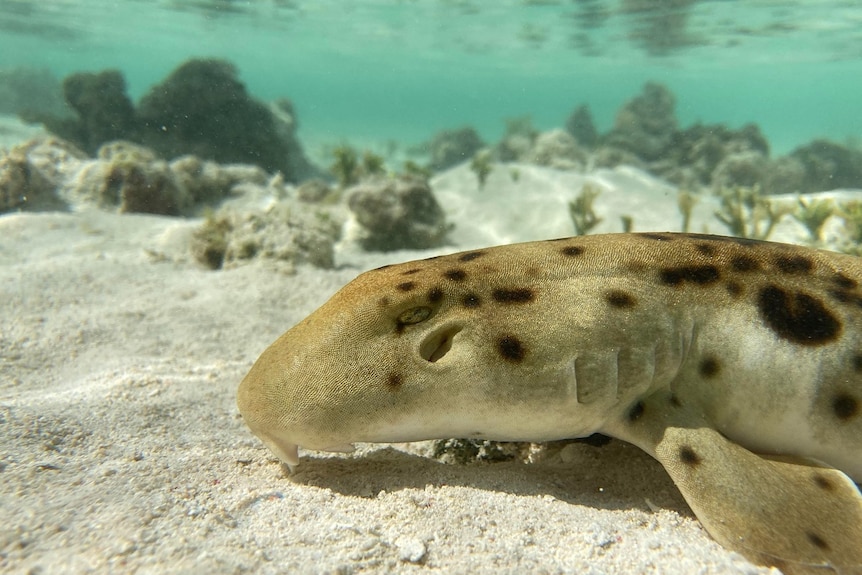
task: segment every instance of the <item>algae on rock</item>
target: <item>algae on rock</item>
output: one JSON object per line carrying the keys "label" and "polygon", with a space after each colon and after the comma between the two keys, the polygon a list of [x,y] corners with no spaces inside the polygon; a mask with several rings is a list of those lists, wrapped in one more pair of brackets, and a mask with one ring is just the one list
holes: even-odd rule
{"label": "algae on rock", "polygon": [[298,264],[308,264],[322,268],[334,268],[334,245],[340,236],[342,218],[328,211],[309,211],[287,202],[280,202],[265,210],[238,210],[234,208],[224,208],[208,214],[204,222],[193,235],[191,250],[195,260],[211,269],[230,269],[256,261],[260,261],[274,265],[283,271],[292,272]]}
{"label": "algae on rock", "polygon": [[362,231],[358,242],[366,249],[373,251],[391,251],[399,249],[427,249],[445,245],[450,226],[445,221],[445,216],[427,181],[409,176],[391,177],[361,183],[348,190],[347,203]]}

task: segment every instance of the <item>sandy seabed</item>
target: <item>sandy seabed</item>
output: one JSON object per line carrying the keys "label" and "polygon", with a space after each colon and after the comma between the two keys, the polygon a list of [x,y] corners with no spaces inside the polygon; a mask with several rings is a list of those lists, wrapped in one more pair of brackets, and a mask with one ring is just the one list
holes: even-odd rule
{"label": "sandy seabed", "polygon": [[[0,219],[0,571],[12,573],[383,573],[769,573],[720,547],[705,533],[660,465],[636,448],[616,441],[600,449],[576,443],[537,463],[443,464],[428,456],[429,443],[362,446],[352,455],[305,453],[296,473],[289,475],[244,425],[235,406],[236,386],[265,347],[363,269],[381,264],[381,256],[358,259],[329,272],[301,266],[295,275],[284,275],[259,264],[216,273],[164,256],[180,249],[196,222],[162,217],[82,211],[73,213],[8,214]],[[473,242],[487,242],[496,235],[476,232]]]}

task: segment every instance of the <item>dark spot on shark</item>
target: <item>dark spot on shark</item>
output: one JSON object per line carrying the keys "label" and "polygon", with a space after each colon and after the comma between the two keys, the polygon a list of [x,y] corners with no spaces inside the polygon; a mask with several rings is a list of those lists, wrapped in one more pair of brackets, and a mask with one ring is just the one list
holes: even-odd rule
{"label": "dark spot on shark", "polygon": [[860,407],[858,399],[848,393],[839,393],[833,397],[831,405],[834,413],[837,418],[843,421],[849,420],[859,414]]}
{"label": "dark spot on shark", "polygon": [[451,269],[446,271],[445,271],[443,275],[447,279],[458,282],[463,281],[468,277],[465,271],[460,269]]}
{"label": "dark spot on shark", "polygon": [[497,347],[500,354],[505,360],[515,363],[520,363],[524,358],[526,354],[526,350],[521,342],[516,336],[506,334],[499,337],[497,341]]}
{"label": "dark spot on shark", "polygon": [[702,461],[699,455],[690,446],[684,445],[680,447],[679,454],[679,459],[682,463],[693,467],[699,465]]}
{"label": "dark spot on shark", "polygon": [[386,382],[387,389],[391,391],[399,391],[403,384],[403,378],[401,374],[393,372],[388,374]]}
{"label": "dark spot on shark", "polygon": [[850,290],[854,289],[858,286],[858,282],[847,276],[841,273],[836,273],[832,280],[832,281],[836,287],[842,290]]}
{"label": "dark spot on shark", "polygon": [[812,480],[816,486],[825,491],[832,491],[836,488],[831,481],[826,477],[819,473],[813,473]]}
{"label": "dark spot on shark", "polygon": [[744,290],[743,286],[739,283],[734,281],[728,281],[725,286],[727,291],[730,296],[734,298],[738,298],[744,294]]}
{"label": "dark spot on shark", "polygon": [[612,307],[619,308],[631,308],[637,305],[636,297],[622,290],[611,290],[605,293],[605,299]]}
{"label": "dark spot on shark", "polygon": [[476,294],[471,292],[462,296],[461,303],[464,307],[469,308],[478,308],[481,304],[481,298]]}
{"label": "dark spot on shark", "polygon": [[645,411],[645,406],[643,401],[638,401],[631,407],[627,415],[629,421],[634,422],[640,419],[643,415]]}
{"label": "dark spot on shark", "polygon": [[708,356],[702,359],[699,365],[699,373],[706,378],[714,378],[720,371],[720,365],[717,359]]}
{"label": "dark spot on shark", "polygon": [[438,287],[434,287],[428,291],[427,298],[428,302],[433,304],[441,301],[443,297],[443,291]]}
{"label": "dark spot on shark", "polygon": [[514,288],[510,289],[502,288],[497,288],[492,291],[492,298],[498,302],[508,304],[517,304],[532,302],[536,296],[533,290],[529,288]]}
{"label": "dark spot on shark", "polygon": [[745,255],[738,255],[733,257],[730,261],[731,268],[735,271],[742,272],[752,272],[760,269],[760,265],[758,261],[752,257]]}
{"label": "dark spot on shark", "polygon": [[666,268],[660,271],[660,278],[663,283],[670,286],[679,286],[685,283],[691,283],[699,285],[708,285],[717,281],[720,279],[720,273],[717,267],[713,265],[700,265],[696,266],[683,266],[672,268]]}
{"label": "dark spot on shark", "polygon": [[816,547],[822,550],[826,550],[831,549],[829,545],[821,536],[814,532],[808,531],[806,535],[810,543]]}
{"label": "dark spot on shark", "polygon": [[482,251],[475,251],[473,252],[468,252],[460,255],[457,259],[461,262],[466,262],[474,260],[486,254]]}
{"label": "dark spot on shark", "polygon": [[816,346],[825,344],[836,339],[841,332],[842,324],[824,305],[819,299],[800,291],[791,292],[775,285],[768,285],[760,290],[758,298],[758,309],[765,324],[780,338],[802,345]]}
{"label": "dark spot on shark", "polygon": [[780,272],[791,275],[798,274],[806,274],[812,271],[814,267],[814,262],[810,259],[804,256],[794,255],[777,256],[774,263]]}
{"label": "dark spot on shark", "polygon": [[696,250],[703,255],[710,257],[714,256],[716,250],[715,246],[708,243],[699,243],[694,245]]}
{"label": "dark spot on shark", "polygon": [[584,248],[580,246],[568,246],[561,249],[560,251],[563,255],[571,257],[579,256],[584,253]]}

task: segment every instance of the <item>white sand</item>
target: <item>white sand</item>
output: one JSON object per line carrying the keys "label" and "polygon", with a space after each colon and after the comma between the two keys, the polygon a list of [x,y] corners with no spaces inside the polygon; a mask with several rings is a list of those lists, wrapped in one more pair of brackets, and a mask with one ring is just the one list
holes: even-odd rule
{"label": "white sand", "polygon": [[[715,544],[701,528],[660,466],[637,449],[616,441],[600,449],[576,443],[538,463],[447,465],[426,457],[428,443],[399,446],[365,446],[350,456],[306,453],[296,473],[290,477],[242,423],[234,403],[235,387],[264,348],[364,268],[427,253],[366,256],[344,248],[338,272],[303,268],[294,276],[279,275],[260,265],[213,273],[187,263],[160,262],[152,253],[177,254],[194,222],[161,217],[118,215],[87,211],[73,214],[13,214],[0,217],[0,569],[14,573],[318,573],[402,572],[453,573],[768,573]],[[565,207],[550,197],[570,197],[577,191],[579,175],[525,167],[517,185],[502,184],[506,174],[494,174],[484,192],[470,191],[469,172],[462,168],[441,176],[436,182],[440,199],[451,210],[459,247],[570,234]],[[603,199],[643,209],[635,215],[635,229],[678,229],[674,192],[633,172],[607,172],[603,181],[628,181],[626,197],[609,191]],[[633,210],[597,202],[606,213],[625,213]],[[455,188],[480,199],[455,201]],[[667,226],[654,222],[667,209]],[[526,199],[543,188],[547,197]]]}

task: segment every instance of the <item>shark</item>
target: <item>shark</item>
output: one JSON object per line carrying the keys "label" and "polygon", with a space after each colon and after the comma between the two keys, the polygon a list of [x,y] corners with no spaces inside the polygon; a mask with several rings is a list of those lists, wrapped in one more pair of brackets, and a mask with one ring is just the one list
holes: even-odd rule
{"label": "shark", "polygon": [[723,236],[675,233],[631,233],[585,236],[491,247],[381,267],[361,274],[265,350],[239,385],[236,404],[249,429],[291,469],[299,463],[299,449],[346,451],[356,442],[400,442],[454,437],[537,442],[584,437],[598,432],[636,445],[662,464],[705,530],[722,545],[757,563],[792,573],[862,573],[862,352],[862,260],[853,256],[799,246]]}

